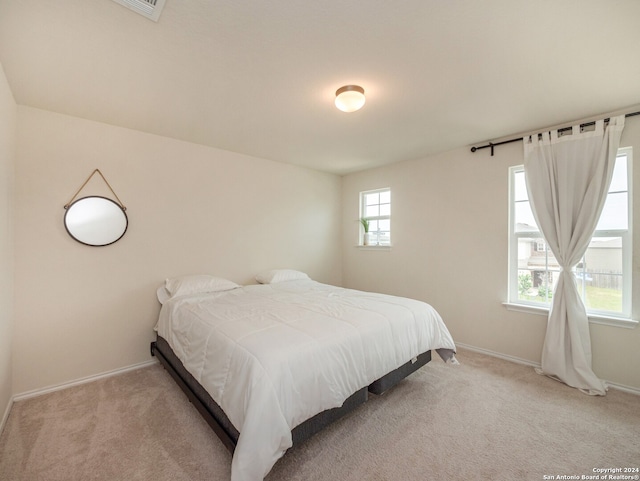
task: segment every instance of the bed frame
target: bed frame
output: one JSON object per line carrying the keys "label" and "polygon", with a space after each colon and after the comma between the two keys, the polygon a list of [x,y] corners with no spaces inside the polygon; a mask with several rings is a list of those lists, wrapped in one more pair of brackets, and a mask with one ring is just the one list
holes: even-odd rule
{"label": "bed frame", "polygon": [[[239,434],[222,409],[211,397],[207,392],[186,369],[177,357],[165,339],[158,336],[155,342],[150,343],[151,355],[156,357],[173,378],[202,416],[231,453],[235,450]],[[379,379],[367,387],[362,388],[349,397],[340,407],[327,410],[318,414],[299,425],[292,430],[292,437],[294,446],[309,438],[331,423],[335,421],[351,411],[361,404],[367,401],[369,392],[379,396],[394,386],[407,376],[426,364],[431,360],[431,351],[427,351]]]}

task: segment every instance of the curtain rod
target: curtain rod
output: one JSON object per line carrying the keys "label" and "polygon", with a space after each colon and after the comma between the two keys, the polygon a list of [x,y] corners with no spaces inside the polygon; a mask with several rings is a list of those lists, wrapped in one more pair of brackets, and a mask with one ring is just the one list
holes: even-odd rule
{"label": "curtain rod", "polygon": [[[471,147],[471,152],[475,152],[480,149],[491,148],[491,156],[494,156],[494,147],[519,141],[522,141],[524,135],[521,137],[507,140],[495,143],[489,143],[485,145],[475,147]],[[625,118],[640,115],[640,111],[636,112],[625,114]],[[596,121],[593,121],[580,124],[581,127],[595,125]],[[572,129],[572,127],[564,127],[566,128],[556,129],[560,132],[567,131]],[[610,118],[606,118],[603,122],[609,122]]]}

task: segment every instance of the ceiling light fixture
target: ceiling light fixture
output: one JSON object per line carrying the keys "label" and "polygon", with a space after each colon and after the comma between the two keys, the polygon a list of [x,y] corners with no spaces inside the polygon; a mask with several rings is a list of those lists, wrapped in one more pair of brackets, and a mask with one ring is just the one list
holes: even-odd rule
{"label": "ceiling light fixture", "polygon": [[365,103],[364,89],[362,87],[355,85],[349,85],[339,88],[336,92],[335,104],[338,109],[345,112],[353,112],[359,110]]}

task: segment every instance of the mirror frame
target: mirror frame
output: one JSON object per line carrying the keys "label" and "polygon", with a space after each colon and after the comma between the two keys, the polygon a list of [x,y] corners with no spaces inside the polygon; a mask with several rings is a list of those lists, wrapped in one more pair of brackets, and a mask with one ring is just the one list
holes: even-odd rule
{"label": "mirror frame", "polygon": [[[64,223],[65,229],[71,238],[82,244],[93,247],[101,247],[113,244],[123,237],[127,231],[128,227],[128,217],[124,208],[120,204],[109,198],[101,196],[87,196],[76,200],[65,208]],[[75,205],[87,199],[102,199],[115,205],[122,214],[124,218],[124,228],[117,238],[106,243],[96,244],[86,240],[82,240],[75,235],[69,227],[67,217]]]}

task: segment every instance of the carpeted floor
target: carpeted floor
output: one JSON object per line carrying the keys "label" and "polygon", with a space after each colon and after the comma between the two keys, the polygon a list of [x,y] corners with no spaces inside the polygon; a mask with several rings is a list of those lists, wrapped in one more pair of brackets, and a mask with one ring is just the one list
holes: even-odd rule
{"label": "carpeted floor", "polygon": [[[437,358],[382,397],[371,396],[365,405],[289,452],[273,468],[266,481],[327,481],[520,480],[564,479],[557,476],[577,476],[579,480],[595,474],[594,469],[640,467],[640,396],[613,390],[605,397],[591,397],[537,374],[531,368],[460,349],[460,366],[445,365]],[[230,479],[230,455],[168,375],[159,365],[15,403],[0,439],[0,481],[82,481],[93,480],[222,481]]]}

